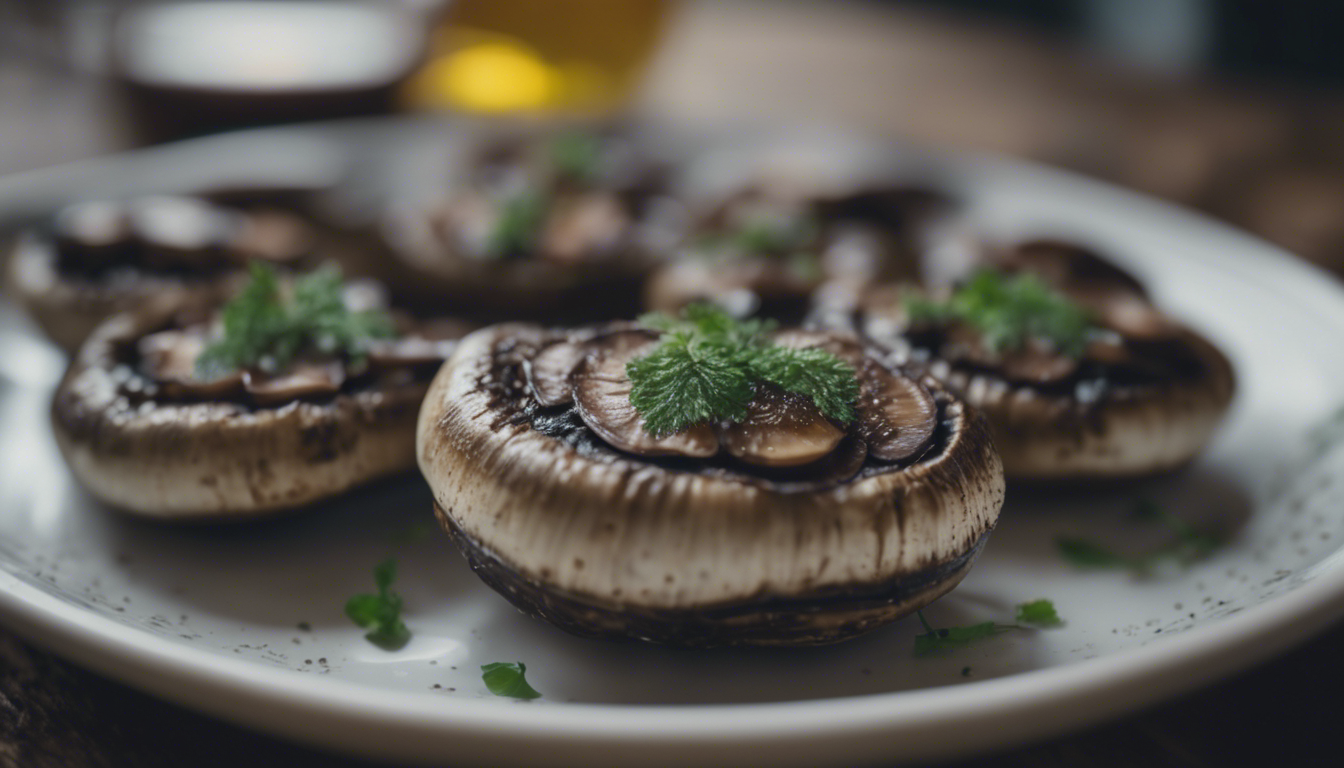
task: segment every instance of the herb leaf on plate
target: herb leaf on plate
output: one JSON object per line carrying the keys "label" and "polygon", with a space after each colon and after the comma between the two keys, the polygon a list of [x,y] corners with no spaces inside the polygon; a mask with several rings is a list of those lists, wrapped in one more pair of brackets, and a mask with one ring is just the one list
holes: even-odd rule
{"label": "herb leaf on plate", "polygon": [[496,662],[481,666],[482,678],[490,692],[498,696],[525,699],[534,699],[543,696],[528,684],[525,678],[526,666],[520,662],[512,663]]}
{"label": "herb leaf on plate", "polygon": [[1133,520],[1161,525],[1171,530],[1173,538],[1164,545],[1139,554],[1125,554],[1117,552],[1102,544],[1089,539],[1064,536],[1057,537],[1055,543],[1062,557],[1075,567],[1084,569],[1123,568],[1138,574],[1145,574],[1162,564],[1168,562],[1183,566],[1205,558],[1226,543],[1226,536],[1219,532],[1197,528],[1151,499],[1139,499],[1130,514]]}
{"label": "herb leaf on plate", "polygon": [[411,634],[401,618],[402,598],[390,588],[396,578],[396,563],[394,558],[388,558],[376,565],[373,571],[377,594],[359,594],[350,598],[345,605],[345,612],[356,624],[370,630],[364,637],[374,644],[387,650],[397,650],[409,642]]}
{"label": "herb leaf on plate", "polygon": [[1016,621],[1021,624],[1029,624],[1041,627],[1050,627],[1059,626],[1063,623],[1052,602],[1045,599],[1040,599],[1023,603],[1017,606]]}
{"label": "herb leaf on plate", "polygon": [[1051,601],[1043,599],[1018,604],[1016,611],[1016,621],[1012,623],[1001,623],[990,621],[957,627],[935,628],[927,620],[921,611],[915,612],[926,632],[916,636],[914,650],[915,656],[922,656],[959,647],[1009,631],[1061,627],[1063,623]]}

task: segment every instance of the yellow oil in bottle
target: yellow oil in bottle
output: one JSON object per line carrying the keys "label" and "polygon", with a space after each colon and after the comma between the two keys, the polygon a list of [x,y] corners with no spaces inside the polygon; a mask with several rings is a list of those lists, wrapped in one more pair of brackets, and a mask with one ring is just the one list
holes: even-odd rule
{"label": "yellow oil in bottle", "polygon": [[659,38],[670,4],[665,0],[453,0],[434,32],[427,64],[407,83],[406,96],[412,108],[450,108],[476,112],[547,111],[599,113],[618,107],[633,89]]}

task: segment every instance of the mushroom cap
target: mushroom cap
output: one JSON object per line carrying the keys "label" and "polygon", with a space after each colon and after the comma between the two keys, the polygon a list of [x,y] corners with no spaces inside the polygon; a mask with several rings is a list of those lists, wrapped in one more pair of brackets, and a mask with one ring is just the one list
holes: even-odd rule
{"label": "mushroom cap", "polygon": [[1188,329],[1179,329],[1170,343],[1181,343],[1200,362],[1201,375],[1142,385],[1107,385],[1096,398],[1080,399],[1078,392],[1053,392],[982,371],[958,369],[939,359],[930,364],[929,372],[982,411],[988,419],[1008,477],[1017,480],[1043,481],[1141,476],[1174,469],[1192,460],[1206,445],[1230,405],[1235,389],[1234,371],[1225,356],[1208,341]]}
{"label": "mushroom cap", "polygon": [[[1011,480],[1050,481],[1138,477],[1175,469],[1193,459],[1204,448],[1229,407],[1235,390],[1235,375],[1229,360],[1209,341],[1162,313],[1148,298],[1141,281],[1083,245],[1053,240],[1031,240],[1011,246],[978,247],[972,250],[986,263],[1018,273],[1032,274],[1088,310],[1111,341],[1089,344],[1081,360],[1028,346],[1004,356],[979,349],[979,334],[954,324],[947,334],[959,349],[957,361],[947,359],[947,348],[929,351],[922,367],[986,414],[1007,475]],[[910,320],[901,306],[902,286],[888,285],[874,288],[862,299],[857,321],[862,335],[891,350],[896,358],[911,355]],[[1143,362],[1155,363],[1144,377],[1127,379],[1118,369]],[[1182,361],[1170,367],[1162,361],[1169,356]]]}
{"label": "mushroom cap", "polygon": [[689,645],[799,645],[835,642],[875,628],[926,604],[959,583],[994,526],[1004,497],[1001,466],[982,416],[929,380],[942,414],[940,445],[917,463],[870,473],[831,488],[801,490],[622,455],[584,451],[532,429],[527,409],[534,406],[519,373],[500,367],[501,355],[536,349],[557,335],[534,326],[512,324],[485,328],[464,338],[432,383],[420,416],[416,442],[420,467],[432,489],[440,519],[483,579],[523,610],[577,634]]}
{"label": "mushroom cap", "polygon": [[293,401],[272,409],[229,402],[132,402],[121,389],[117,370],[125,350],[142,336],[165,326],[178,305],[165,301],[137,312],[115,315],[97,328],[80,350],[56,391],[52,406],[52,420],[57,443],[77,479],[98,499],[128,512],[168,520],[231,520],[301,507],[384,476],[413,469],[415,415],[427,386],[422,380],[340,394],[321,402]]}

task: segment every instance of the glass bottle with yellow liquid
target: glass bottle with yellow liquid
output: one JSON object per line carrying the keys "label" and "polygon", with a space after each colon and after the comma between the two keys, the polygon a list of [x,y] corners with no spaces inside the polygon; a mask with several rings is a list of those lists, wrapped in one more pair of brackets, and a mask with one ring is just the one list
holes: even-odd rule
{"label": "glass bottle with yellow liquid", "polygon": [[657,43],[668,9],[668,0],[451,0],[434,32],[427,64],[408,82],[406,94],[411,106],[423,108],[450,108],[480,112],[549,111],[576,113],[603,113],[618,107],[632,90]]}

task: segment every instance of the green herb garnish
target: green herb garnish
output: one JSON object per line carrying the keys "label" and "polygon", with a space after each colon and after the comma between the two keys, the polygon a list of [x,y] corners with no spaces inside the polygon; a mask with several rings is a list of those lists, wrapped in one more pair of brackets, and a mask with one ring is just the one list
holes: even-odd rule
{"label": "green herb garnish", "polygon": [[538,191],[528,190],[513,195],[498,203],[497,215],[492,229],[485,244],[485,255],[496,258],[527,254],[534,246],[547,213],[548,205],[546,197]]}
{"label": "green herb garnish", "polygon": [[1021,624],[1029,624],[1041,627],[1051,627],[1060,626],[1062,622],[1052,602],[1045,599],[1039,599],[1034,601],[1018,604],[1017,609],[1016,621]]}
{"label": "green herb garnish", "polygon": [[1187,565],[1207,556],[1225,543],[1226,537],[1220,533],[1198,529],[1150,499],[1138,500],[1130,516],[1137,520],[1157,523],[1169,528],[1175,537],[1166,544],[1150,551],[1134,555],[1122,554],[1091,540],[1062,536],[1055,539],[1060,554],[1071,564],[1080,568],[1122,568],[1144,575],[1165,562]]}
{"label": "green herb garnish", "polygon": [[733,229],[701,236],[694,245],[700,254],[717,258],[726,251],[729,257],[763,256],[781,260],[794,275],[805,281],[821,280],[823,271],[812,243],[818,231],[818,224],[812,216],[800,215],[783,217],[758,216],[750,219]]}
{"label": "green herb garnish", "polygon": [[921,656],[966,645],[1007,631],[1058,627],[1063,624],[1050,600],[1041,599],[1017,605],[1015,623],[1001,623],[990,621],[960,627],[934,628],[923,615],[921,611],[917,611],[917,615],[926,633],[915,636],[915,656]]}
{"label": "green herb garnish", "polygon": [[411,633],[400,617],[403,605],[401,597],[390,589],[396,577],[396,563],[393,558],[389,558],[376,565],[373,572],[378,594],[359,594],[350,598],[345,605],[345,612],[357,625],[370,630],[365,636],[369,641],[387,650],[395,650],[405,646],[411,637]]}
{"label": "green herb garnish", "polygon": [[528,684],[525,678],[526,666],[522,663],[507,663],[498,662],[482,665],[482,678],[490,692],[495,695],[523,699],[533,699],[538,698],[542,695]]}
{"label": "green herb garnish", "polygon": [[727,235],[727,242],[739,249],[750,253],[773,254],[790,254],[806,246],[816,235],[818,227],[816,221],[811,216],[789,216],[783,217],[761,216],[749,220]]}
{"label": "green herb garnish", "polygon": [[304,350],[346,355],[357,360],[363,356],[371,339],[393,335],[392,323],[384,313],[375,311],[353,312],[344,304],[341,273],[333,268],[324,268],[296,280],[287,296],[274,270],[265,264],[253,262],[250,268],[251,279],[238,296],[224,306],[222,313],[223,336],[208,346],[195,363],[198,375],[213,378],[238,369],[255,366],[271,371],[281,370]]}
{"label": "green herb garnish", "polygon": [[1093,326],[1086,310],[1030,273],[1008,274],[983,268],[956,288],[948,299],[939,301],[917,294],[907,295],[904,304],[911,320],[914,324],[929,323],[963,322],[979,331],[987,348],[995,352],[1021,348],[1031,339],[1047,341],[1059,352],[1074,357],[1082,354]]}
{"label": "green herb garnish", "polygon": [[626,371],[632,383],[630,401],[643,418],[645,429],[656,437],[671,434],[698,423],[743,420],[758,383],[773,384],[785,391],[810,397],[825,416],[845,423],[854,420],[853,404],[859,395],[854,369],[825,350],[788,348],[771,344],[766,336],[774,323],[757,320],[739,320],[712,305],[694,304],[683,310],[682,320],[659,314],[641,316],[640,323],[664,333],[656,349],[626,365]]}
{"label": "green herb garnish", "polygon": [[585,132],[573,131],[560,134],[553,139],[550,145],[550,160],[559,176],[579,182],[591,182],[598,176],[603,152],[603,140],[597,135]]}

